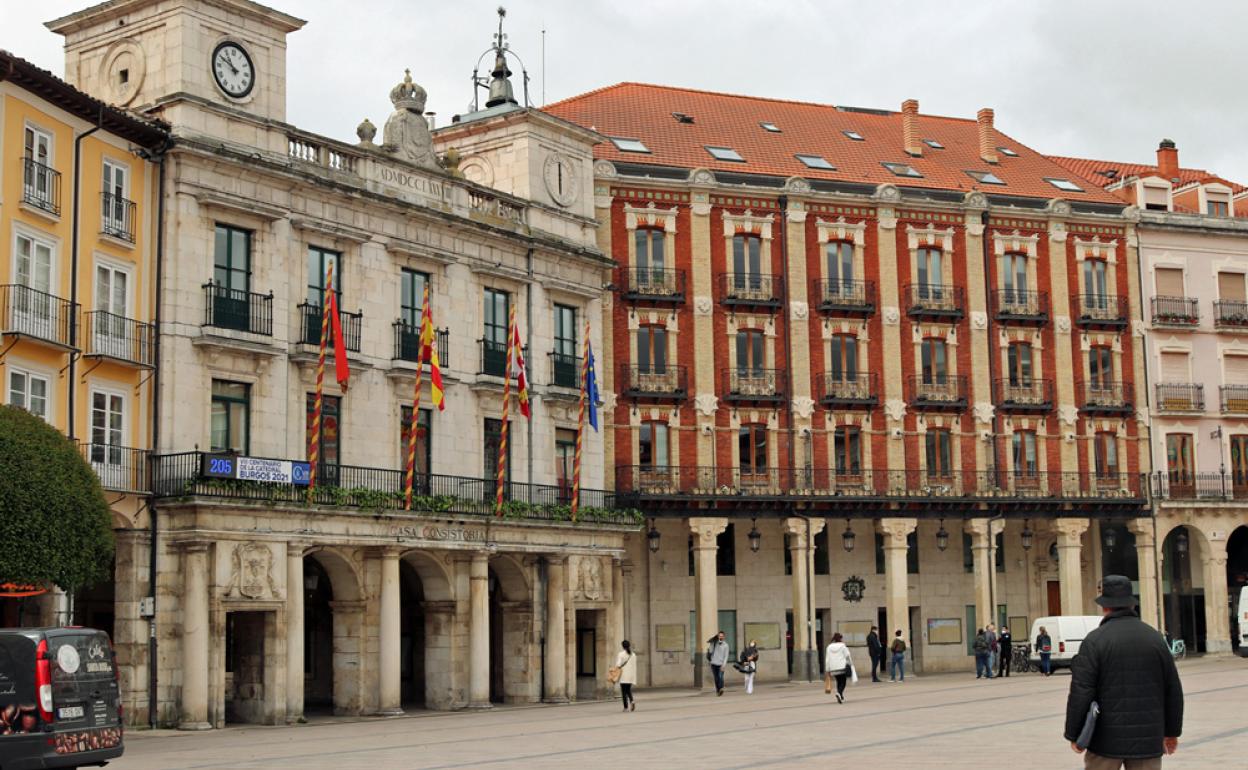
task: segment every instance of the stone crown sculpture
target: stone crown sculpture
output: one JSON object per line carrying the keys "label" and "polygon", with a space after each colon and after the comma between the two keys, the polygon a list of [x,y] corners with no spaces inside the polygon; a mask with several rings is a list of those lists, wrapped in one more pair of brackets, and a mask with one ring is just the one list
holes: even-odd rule
{"label": "stone crown sculpture", "polygon": [[432,136],[423,113],[427,95],[424,89],[413,81],[409,70],[405,70],[405,80],[391,90],[390,97],[395,109],[385,123],[382,149],[400,159],[418,166],[429,168],[439,168],[438,162],[433,150]]}
{"label": "stone crown sculpture", "polygon": [[405,80],[393,88],[390,93],[390,99],[397,110],[407,110],[419,114],[423,114],[427,96],[425,89],[413,81],[409,69],[405,69]]}

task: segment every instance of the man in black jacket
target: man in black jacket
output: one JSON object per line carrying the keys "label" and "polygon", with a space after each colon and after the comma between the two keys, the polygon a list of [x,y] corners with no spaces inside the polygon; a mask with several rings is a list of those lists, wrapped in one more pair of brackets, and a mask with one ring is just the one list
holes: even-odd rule
{"label": "man in black jacket", "polygon": [[1106,615],[1099,627],[1087,635],[1072,663],[1072,681],[1068,700],[1064,735],[1078,754],[1084,752],[1074,743],[1083,729],[1091,703],[1098,702],[1100,713],[1084,760],[1088,770],[1154,770],[1161,767],[1161,755],[1175,753],[1182,726],[1184,703],[1181,684],[1172,655],[1160,633],[1143,623],[1135,612],[1136,603],[1128,578],[1112,574],[1102,580],[1102,595],[1096,599]]}
{"label": "man in black jacket", "polygon": [[872,626],[866,640],[871,661],[871,668],[872,682],[879,682],[878,672],[884,670],[884,652],[882,643],[879,638],[877,628]]}

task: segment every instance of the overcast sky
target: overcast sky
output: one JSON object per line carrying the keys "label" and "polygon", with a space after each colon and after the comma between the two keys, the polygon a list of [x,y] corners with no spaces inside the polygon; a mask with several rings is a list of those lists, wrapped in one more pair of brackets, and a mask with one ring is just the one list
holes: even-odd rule
{"label": "overcast sky", "polygon": [[[897,110],[905,98],[918,98],[922,112],[973,118],[978,107],[994,107],[998,128],[1041,152],[1132,162],[1153,162],[1159,138],[1176,140],[1182,166],[1203,168],[1248,185],[1248,68],[1243,41],[1248,25],[1248,1],[1218,0],[1183,5],[1169,0],[961,0],[937,3],[908,0],[645,0],[505,0],[509,41],[529,69],[532,102],[553,101],[609,84],[629,80],[790,99]],[[440,124],[466,109],[472,98],[471,71],[496,30],[496,2],[473,0],[270,0],[269,4],[308,21],[306,28],[289,36],[288,119],[302,128],[353,142],[355,126],[366,116],[380,127],[391,109],[387,94],[408,66],[430,95],[427,109],[437,111]],[[0,46],[60,74],[64,71],[60,38],[44,29],[43,22],[90,5],[96,0],[0,0]],[[542,29],[546,29],[545,68],[542,62]]]}

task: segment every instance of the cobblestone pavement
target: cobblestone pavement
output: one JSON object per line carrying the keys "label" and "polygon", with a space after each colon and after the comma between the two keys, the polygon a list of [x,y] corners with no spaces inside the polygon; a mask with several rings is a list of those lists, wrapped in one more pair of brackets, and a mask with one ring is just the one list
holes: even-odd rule
{"label": "cobblestone pavement", "polygon": [[[816,684],[761,685],[748,697],[733,680],[724,698],[678,690],[639,693],[637,712],[621,713],[618,701],[553,706],[505,707],[482,713],[419,712],[402,718],[324,719],[293,727],[240,727],[202,733],[129,732],[126,756],[110,766],[116,770],[265,769],[304,768],[308,770],[577,767],[746,769],[767,767],[962,768],[971,766],[1076,770],[1084,765],[1060,735],[1069,675],[1062,673],[1046,679],[1034,674],[981,682],[966,674],[911,677],[903,684],[861,682],[848,688],[846,704],[839,705]],[[1248,768],[1248,659],[1220,658],[1187,661],[1179,665],[1187,698],[1186,728],[1178,754],[1165,760],[1165,768]]]}

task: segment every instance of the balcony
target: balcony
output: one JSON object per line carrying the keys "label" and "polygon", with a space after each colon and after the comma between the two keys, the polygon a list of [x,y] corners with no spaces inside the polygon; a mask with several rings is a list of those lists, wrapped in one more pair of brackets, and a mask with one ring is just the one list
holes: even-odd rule
{"label": "balcony", "polygon": [[478,340],[480,351],[480,362],[478,370],[478,374],[501,378],[506,377],[508,373],[507,368],[508,346],[506,342],[498,342],[482,338]]}
{"label": "balcony", "polygon": [[[416,363],[420,352],[420,330],[418,326],[412,326],[401,320],[396,320],[393,325],[394,345],[394,351],[392,359]],[[440,366],[444,369],[449,366],[449,329],[435,329],[435,342]],[[344,337],[346,332],[344,327]]]}
{"label": "balcony", "polygon": [[945,284],[913,284],[905,286],[905,295],[908,301],[907,312],[910,317],[934,320],[956,321],[963,318],[965,310],[964,295],[962,287]]}
{"label": "balcony", "polygon": [[995,318],[1003,323],[1036,324],[1047,322],[1049,316],[1049,304],[1047,292],[1027,291],[1007,289],[1005,290],[994,290],[992,294],[992,306]]}
{"label": "balcony", "polygon": [[877,301],[875,285],[873,281],[828,279],[814,281],[812,295],[816,299],[818,311],[831,316],[850,317],[867,317],[874,313]]}
{"label": "balcony", "polygon": [[721,296],[724,305],[731,307],[745,307],[776,308],[781,305],[783,292],[783,279],[778,276],[762,274],[721,274],[720,279]]}
{"label": "balcony", "polygon": [[784,399],[787,376],[785,370],[748,368],[731,368],[721,370],[722,394],[724,401],[736,403],[743,402],[778,402]]}
{"label": "balcony", "polygon": [[1117,415],[1130,414],[1134,409],[1132,388],[1131,384],[1119,381],[1100,381],[1083,383],[1079,386],[1083,396],[1083,402],[1081,409],[1085,414],[1098,415]]}
{"label": "balcony", "polygon": [[155,350],[156,330],[154,325],[102,311],[92,311],[83,314],[83,334],[81,338],[84,358],[106,359],[145,368],[155,367]]}
{"label": "balcony", "polygon": [[1049,379],[1033,379],[1028,382],[1017,379],[1002,378],[994,381],[998,408],[1002,411],[1020,413],[1028,412],[1037,413],[1050,411],[1053,404],[1053,381]]}
{"label": "balcony", "polygon": [[1128,298],[1110,294],[1084,294],[1076,296],[1076,311],[1075,323],[1081,327],[1113,329],[1126,328],[1128,320]]}
{"label": "balcony", "polygon": [[1215,328],[1237,329],[1248,328],[1248,302],[1231,300],[1215,300],[1213,303]]}
{"label": "balcony", "polygon": [[685,274],[684,270],[645,268],[632,268],[623,270],[625,282],[624,299],[630,301],[675,304],[682,304],[685,300]]}
{"label": "balcony", "polygon": [[136,204],[124,198],[106,192],[102,193],[101,220],[101,234],[115,238],[131,244],[135,242],[135,232]]}
{"label": "balcony", "polygon": [[1152,299],[1152,321],[1154,325],[1179,328],[1196,326],[1199,322],[1199,300],[1195,298],[1158,296]]}
{"label": "balcony", "polygon": [[95,443],[80,443],[79,447],[83,456],[91,465],[105,490],[117,492],[146,493],[151,490],[150,463],[152,454],[150,450]]}
{"label": "balcony", "polygon": [[909,389],[911,405],[916,409],[931,410],[964,410],[967,405],[967,377],[962,375],[938,375],[934,376],[912,375],[909,379]]}
{"label": "balcony", "polygon": [[39,163],[32,158],[27,157],[22,159],[23,165],[23,186],[22,203],[54,216],[59,216],[61,212],[61,174],[53,168]]}
{"label": "balcony", "polygon": [[552,386],[580,390],[581,372],[583,364],[583,358],[556,352],[550,352],[552,372]]}
{"label": "balcony", "polygon": [[[233,457],[194,451],[152,457],[152,492],[159,499],[179,498],[170,504],[184,503],[187,498],[219,499],[299,506],[307,505],[308,485],[296,483],[243,480],[210,476],[206,460]],[[327,464],[318,467],[318,485],[312,492],[312,504],[336,509],[358,509],[372,513],[402,510],[405,500],[405,474],[403,470]],[[495,512],[495,480],[417,472],[413,480],[412,514],[430,514],[444,518],[449,514],[493,519]],[[566,504],[567,490],[558,486],[507,482],[504,486],[504,514],[505,518],[547,522],[568,520],[571,514]],[[642,520],[636,511],[617,507],[613,491],[581,488],[578,524],[623,526],[635,530]],[[279,463],[307,465],[297,460],[274,460]]]}
{"label": "balcony", "polygon": [[1165,412],[1203,412],[1205,408],[1203,385],[1190,383],[1157,383],[1156,388],[1156,398],[1157,410]]}
{"label": "balcony", "polygon": [[0,285],[0,335],[13,335],[49,344],[64,349],[74,349],[71,339],[71,328],[78,306],[68,300],[19,284]]}
{"label": "balcony", "polygon": [[[299,341],[304,345],[319,346],[321,341],[323,317],[321,306],[304,302],[297,306],[301,320],[301,335]],[[350,313],[339,311],[339,319],[347,351],[359,353],[361,349],[362,321],[362,312]],[[326,347],[332,348],[334,344],[331,328]]]}
{"label": "balcony", "polygon": [[1225,385],[1219,387],[1221,409],[1222,413],[1248,414],[1248,385]]}
{"label": "balcony", "polygon": [[866,407],[874,407],[879,401],[878,375],[874,373],[851,375],[836,373],[824,373],[819,380],[820,387],[819,400],[824,406],[845,408]]}
{"label": "balcony", "polygon": [[687,397],[687,386],[686,367],[670,365],[663,367],[629,365],[621,368],[624,376],[623,395],[638,399],[681,401]]}
{"label": "balcony", "polygon": [[273,336],[273,292],[264,295],[243,290],[228,288],[210,281],[202,286],[205,293],[205,317],[204,326],[232,330],[265,336]]}
{"label": "balcony", "polygon": [[1248,502],[1248,473],[1234,471],[1225,473],[1209,472],[1162,471],[1152,475],[1152,492],[1155,497],[1166,500],[1195,501],[1224,501],[1228,500]]}

